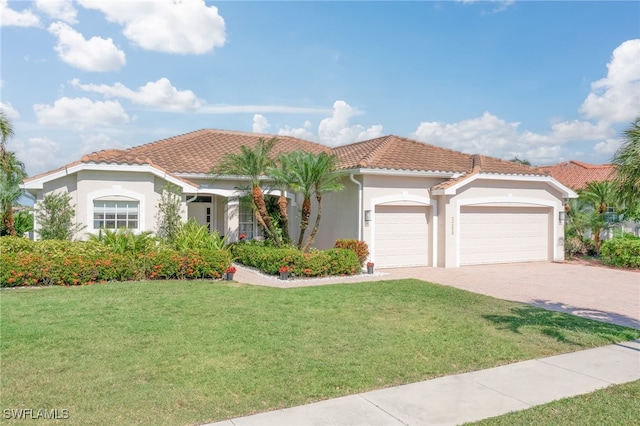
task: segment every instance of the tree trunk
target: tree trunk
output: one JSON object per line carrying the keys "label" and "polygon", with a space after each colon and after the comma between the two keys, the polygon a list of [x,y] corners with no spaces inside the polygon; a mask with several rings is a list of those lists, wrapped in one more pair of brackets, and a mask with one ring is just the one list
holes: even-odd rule
{"label": "tree trunk", "polygon": [[304,240],[304,235],[309,224],[309,219],[311,212],[311,202],[310,198],[305,198],[302,205],[301,219],[300,228],[300,233],[298,241],[298,249],[302,249],[302,245]]}
{"label": "tree trunk", "polygon": [[264,228],[268,235],[273,241],[275,246],[280,248],[281,244],[280,238],[275,231],[274,231],[270,216],[269,216],[264,199],[263,193],[262,189],[258,186],[254,186],[252,189],[252,194],[254,202],[256,206],[258,215],[260,216],[259,221],[260,225]]}
{"label": "tree trunk", "polygon": [[280,212],[282,232],[284,242],[289,243],[290,239],[289,230],[289,225],[287,207],[288,209],[288,201],[282,190],[278,200],[278,204]]}
{"label": "tree trunk", "polygon": [[314,241],[317,234],[319,228],[319,224],[321,219],[322,209],[321,203],[322,197],[319,193],[316,196],[317,204],[318,202],[317,213],[315,223],[311,233],[304,246],[303,251],[306,252]]}

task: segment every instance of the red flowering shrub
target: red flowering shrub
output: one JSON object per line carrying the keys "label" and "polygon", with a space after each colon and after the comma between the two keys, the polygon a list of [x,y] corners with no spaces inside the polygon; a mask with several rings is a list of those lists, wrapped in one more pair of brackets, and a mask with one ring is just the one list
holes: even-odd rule
{"label": "red flowering shrub", "polygon": [[338,248],[347,249],[354,251],[358,258],[361,266],[363,265],[367,258],[369,254],[368,245],[363,241],[352,239],[345,239],[341,240],[336,240],[334,248]]}
{"label": "red flowering shrub", "polygon": [[143,253],[115,253],[108,247],[98,242],[47,241],[24,243],[25,239],[2,237],[0,241],[0,287],[35,285],[84,285],[98,282],[155,279],[185,279],[220,278],[231,262],[229,254],[226,250],[208,249],[180,252],[166,247]]}

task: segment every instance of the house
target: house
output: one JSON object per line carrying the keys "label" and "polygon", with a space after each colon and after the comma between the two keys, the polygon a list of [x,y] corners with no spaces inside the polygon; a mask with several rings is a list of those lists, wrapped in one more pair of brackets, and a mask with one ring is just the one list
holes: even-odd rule
{"label": "house", "polygon": [[[615,165],[611,164],[605,164],[597,165],[571,160],[554,165],[539,167],[542,171],[547,172],[558,181],[568,187],[576,191],[579,191],[586,188],[587,184],[591,182],[597,182],[612,181],[615,176]],[[625,220],[620,222],[615,223],[614,227],[626,232],[632,233],[637,236],[640,236],[640,222]],[[602,231],[601,238],[606,239],[612,238],[614,234],[613,229],[611,228]],[[617,219],[617,213],[614,207],[610,206],[607,214],[612,216],[614,223]]]}
{"label": "house", "polygon": [[[474,264],[537,261],[560,261],[564,259],[562,216],[564,200],[577,197],[573,191],[542,170],[490,157],[462,153],[391,135],[333,148],[288,136],[280,136],[273,153],[301,150],[334,153],[344,174],[344,190],[323,196],[323,216],[315,246],[319,248],[332,247],[336,239],[349,238],[364,240],[369,246],[370,258],[378,268],[412,266],[454,267]],[[180,188],[185,218],[194,218],[233,241],[241,232],[252,238],[261,234],[251,210],[238,200],[248,182],[239,176],[219,176],[213,181],[208,171],[227,153],[238,152],[241,146],[254,146],[259,138],[270,138],[274,135],[205,129],[123,150],[106,150],[83,156],[80,160],[57,169],[26,179],[22,187],[34,196],[37,202],[53,191],[67,191],[76,205],[76,221],[88,226],[83,232],[95,232],[102,227],[131,229],[135,231],[155,230],[155,210],[164,186],[170,183]],[[299,218],[298,210],[302,201],[299,195],[286,193],[290,201],[291,231],[295,239]]]}
{"label": "house", "polygon": [[612,180],[615,173],[615,166],[611,164],[596,165],[572,160],[554,165],[539,167],[542,171],[546,171],[558,181],[574,190],[579,190],[584,189],[589,182],[599,182]]}

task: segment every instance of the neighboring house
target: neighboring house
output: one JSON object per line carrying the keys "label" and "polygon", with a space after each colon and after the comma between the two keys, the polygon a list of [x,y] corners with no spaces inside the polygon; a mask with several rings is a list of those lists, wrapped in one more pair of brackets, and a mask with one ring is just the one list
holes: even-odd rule
{"label": "neighboring house", "polygon": [[[572,160],[553,165],[538,168],[551,174],[555,179],[573,190],[578,191],[585,189],[588,183],[593,182],[613,181],[615,176],[615,165],[609,164],[596,165]],[[614,226],[640,237],[640,223],[633,221],[623,221]],[[607,239],[613,236],[611,229],[606,229],[601,235],[602,239]],[[617,217],[617,213],[614,207],[610,207],[608,213],[615,221]]]}
{"label": "neighboring house", "polygon": [[557,180],[566,186],[577,191],[585,188],[589,182],[599,182],[613,180],[615,173],[615,166],[611,164],[595,165],[571,160],[554,165],[540,167],[538,168],[549,173]]}
{"label": "neighboring house", "polygon": [[[395,136],[387,136],[333,148],[287,136],[279,136],[273,154],[296,150],[335,153],[345,174],[343,191],[323,196],[323,216],[315,246],[319,248],[332,247],[336,239],[349,238],[364,240],[369,246],[371,260],[379,267],[426,266],[451,267],[474,264],[537,261],[560,261],[564,259],[562,214],[564,201],[577,196],[573,191],[540,169],[490,157],[462,153]],[[77,207],[77,222],[88,225],[84,232],[95,232],[100,228],[127,228],[135,231],[156,230],[155,210],[163,187],[169,182],[181,188],[184,218],[194,218],[233,241],[242,233],[255,238],[260,232],[251,209],[238,201],[248,181],[239,176],[220,176],[213,180],[208,172],[227,153],[239,152],[241,145],[253,147],[259,138],[275,137],[270,135],[208,129],[198,131],[123,150],[107,150],[85,155],[78,161],[52,171],[25,179],[23,187],[40,202],[46,194],[56,191],[68,191]],[[296,239],[299,223],[300,196],[287,193],[290,202],[291,234]]]}

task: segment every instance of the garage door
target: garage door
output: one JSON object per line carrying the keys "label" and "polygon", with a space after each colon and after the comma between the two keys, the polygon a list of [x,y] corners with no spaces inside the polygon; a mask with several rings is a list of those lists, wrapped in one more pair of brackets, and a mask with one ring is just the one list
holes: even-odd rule
{"label": "garage door", "polygon": [[375,262],[377,267],[428,266],[429,245],[428,224],[428,207],[422,206],[376,206],[375,215]]}
{"label": "garage door", "polygon": [[462,207],[460,221],[460,265],[538,261],[548,261],[549,257],[549,208],[471,207]]}

